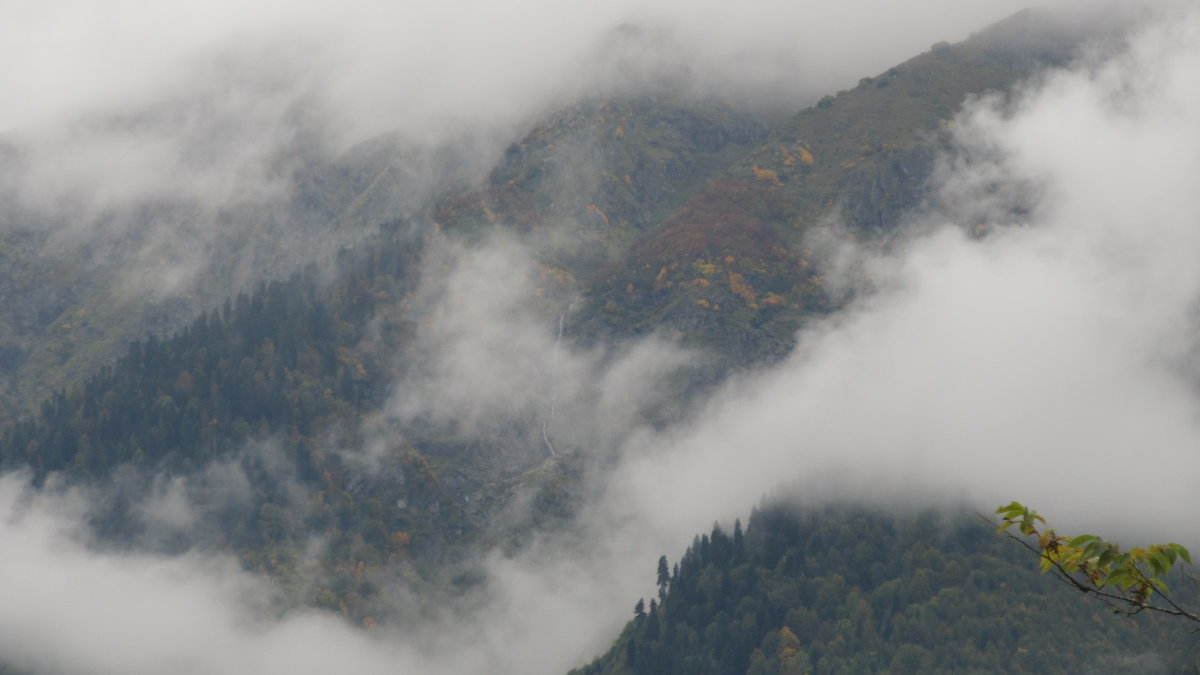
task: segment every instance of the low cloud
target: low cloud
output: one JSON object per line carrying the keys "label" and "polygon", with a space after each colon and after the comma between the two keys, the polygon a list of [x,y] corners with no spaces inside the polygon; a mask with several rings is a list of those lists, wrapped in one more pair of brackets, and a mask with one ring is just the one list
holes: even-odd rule
{"label": "low cloud", "polygon": [[216,672],[325,673],[348,669],[365,673],[393,672],[403,658],[375,637],[352,628],[333,616],[314,612],[281,613],[274,607],[269,585],[239,570],[233,561],[216,556],[188,555],[169,557],[133,553],[107,554],[89,551],[83,520],[87,501],[77,495],[32,492],[18,475],[0,477],[0,593],[6,598],[0,613],[0,657],[8,665],[48,673],[212,673]]}
{"label": "low cloud", "polygon": [[656,336],[622,349],[580,349],[574,339],[573,326],[578,289],[566,271],[539,260],[537,244],[497,233],[470,247],[441,241],[429,250],[422,276],[426,280],[411,310],[419,324],[412,346],[399,356],[407,366],[385,411],[403,427],[416,422],[438,425],[456,437],[486,444],[499,452],[521,449],[550,457],[560,450],[584,450],[601,455],[617,446],[626,433],[648,424],[647,412],[669,388],[669,378],[688,365],[694,356]]}
{"label": "low cloud", "polygon": [[[248,8],[234,3],[187,0],[167,7],[143,0],[120,0],[100,6],[76,0],[48,6],[30,2],[7,2],[2,11],[4,66],[0,66],[0,86],[24,93],[0,114],[0,131],[57,125],[78,115],[151,102],[164,92],[189,88],[189,68],[241,54],[252,58],[232,65],[277,74],[275,84],[294,92],[316,87],[324,103],[338,103],[339,127],[363,136],[397,128],[430,129],[446,118],[492,120],[536,109],[594,62],[595,51],[622,22],[660,27],[674,36],[674,48],[698,59],[692,71],[709,80],[790,76],[793,86],[823,88],[852,82],[929,47],[932,41],[962,39],[968,32],[1022,8],[1020,2],[974,3],[931,0],[903,7],[882,7],[870,2],[796,4],[774,0],[762,0],[735,8],[719,2],[584,2],[567,7],[544,0],[454,3],[412,2],[390,7],[369,0],[281,2],[270,0]],[[211,103],[224,103],[220,92],[213,92]],[[238,78],[237,71],[224,73],[226,79]]]}

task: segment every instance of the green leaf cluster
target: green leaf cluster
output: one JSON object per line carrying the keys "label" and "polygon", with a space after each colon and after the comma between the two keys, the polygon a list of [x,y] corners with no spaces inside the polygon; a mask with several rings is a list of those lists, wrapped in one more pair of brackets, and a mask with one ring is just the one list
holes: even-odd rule
{"label": "green leaf cluster", "polygon": [[[1123,550],[1119,544],[1091,534],[1084,534],[1069,538],[1059,535],[1036,510],[1014,501],[995,510],[1001,519],[997,532],[1006,533],[1013,527],[1029,541],[1024,544],[1039,554],[1041,573],[1051,573],[1078,589],[1111,603],[1116,612],[1130,614],[1137,613],[1147,609],[1200,621],[1200,617],[1182,608],[1172,600],[1166,579],[1180,560],[1190,564],[1191,556],[1186,548],[1176,543],[1160,544]],[[1165,604],[1154,604],[1156,599]]]}

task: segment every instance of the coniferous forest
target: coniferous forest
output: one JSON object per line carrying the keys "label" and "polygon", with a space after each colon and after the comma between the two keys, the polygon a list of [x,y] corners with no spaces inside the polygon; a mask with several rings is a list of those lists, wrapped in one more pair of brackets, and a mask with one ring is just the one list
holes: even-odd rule
{"label": "coniferous forest", "polygon": [[573,673],[727,673],[768,674],[817,672],[958,673],[1011,672],[1041,673],[1195,671],[1196,647],[1185,638],[1186,626],[1172,625],[1169,619],[1116,617],[1093,601],[1068,592],[1055,581],[1031,572],[1028,552],[996,537],[971,516],[948,516],[932,512],[890,515],[862,507],[836,506],[814,508],[774,505],[754,511],[744,532],[739,520],[730,534],[718,527],[698,537],[668,573],[665,555],[659,562],[657,597],[637,602],[633,616],[608,654]]}

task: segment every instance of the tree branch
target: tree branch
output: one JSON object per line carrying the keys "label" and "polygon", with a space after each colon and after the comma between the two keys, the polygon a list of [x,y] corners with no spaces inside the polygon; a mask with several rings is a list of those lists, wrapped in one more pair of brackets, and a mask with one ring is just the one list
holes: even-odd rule
{"label": "tree branch", "polygon": [[[1133,595],[1124,592],[1116,593],[1104,590],[1085,574],[1086,581],[1080,579],[1073,573],[1062,566],[1058,560],[1048,554],[1047,550],[1032,545],[1024,538],[1014,534],[984,515],[976,513],[980,519],[996,528],[999,533],[1016,542],[1048,563],[1053,571],[1055,578],[1081,592],[1099,599],[1109,606],[1115,613],[1126,616],[1132,616],[1147,610],[1165,615],[1181,617],[1196,623],[1200,623],[1200,615],[1186,610],[1180,606],[1158,588],[1144,572],[1135,565],[1130,565],[1131,569],[1137,576],[1137,588],[1149,589],[1150,594],[1159,596],[1168,606],[1154,605],[1141,595]],[[1031,534],[1039,534],[1035,528]]]}

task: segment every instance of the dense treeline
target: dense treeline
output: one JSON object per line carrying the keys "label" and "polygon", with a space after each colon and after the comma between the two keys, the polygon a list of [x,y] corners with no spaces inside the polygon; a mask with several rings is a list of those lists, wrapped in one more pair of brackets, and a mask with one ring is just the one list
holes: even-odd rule
{"label": "dense treeline", "polygon": [[[331,263],[338,281],[330,286],[320,282],[325,272],[314,265],[286,280],[262,284],[255,293],[241,293],[218,310],[200,315],[189,327],[169,339],[150,337],[132,344],[123,359],[71,389],[60,391],[42,404],[39,415],[21,420],[5,433],[0,449],[0,460],[5,466],[28,465],[39,478],[57,470],[81,477],[104,477],[116,466],[125,462],[185,472],[228,452],[251,437],[282,433],[301,440],[331,420],[380,403],[388,377],[374,361],[381,345],[364,343],[364,332],[380,298],[402,297],[411,281],[412,245],[393,228],[392,235],[380,237],[380,245],[359,251],[344,251]],[[393,347],[400,336],[384,333],[380,338]]]}
{"label": "dense treeline", "polygon": [[777,505],[754,512],[744,533],[739,523],[729,535],[719,527],[698,538],[670,572],[665,557],[658,564],[659,597],[640,603],[612,650],[574,675],[628,674],[757,675],[817,673],[964,673],[1195,672],[1195,652],[1186,627],[1144,617],[1134,620],[1112,616],[1101,607],[1037,574],[1026,552],[971,518],[928,513],[900,518],[868,510],[842,507],[800,511]]}

